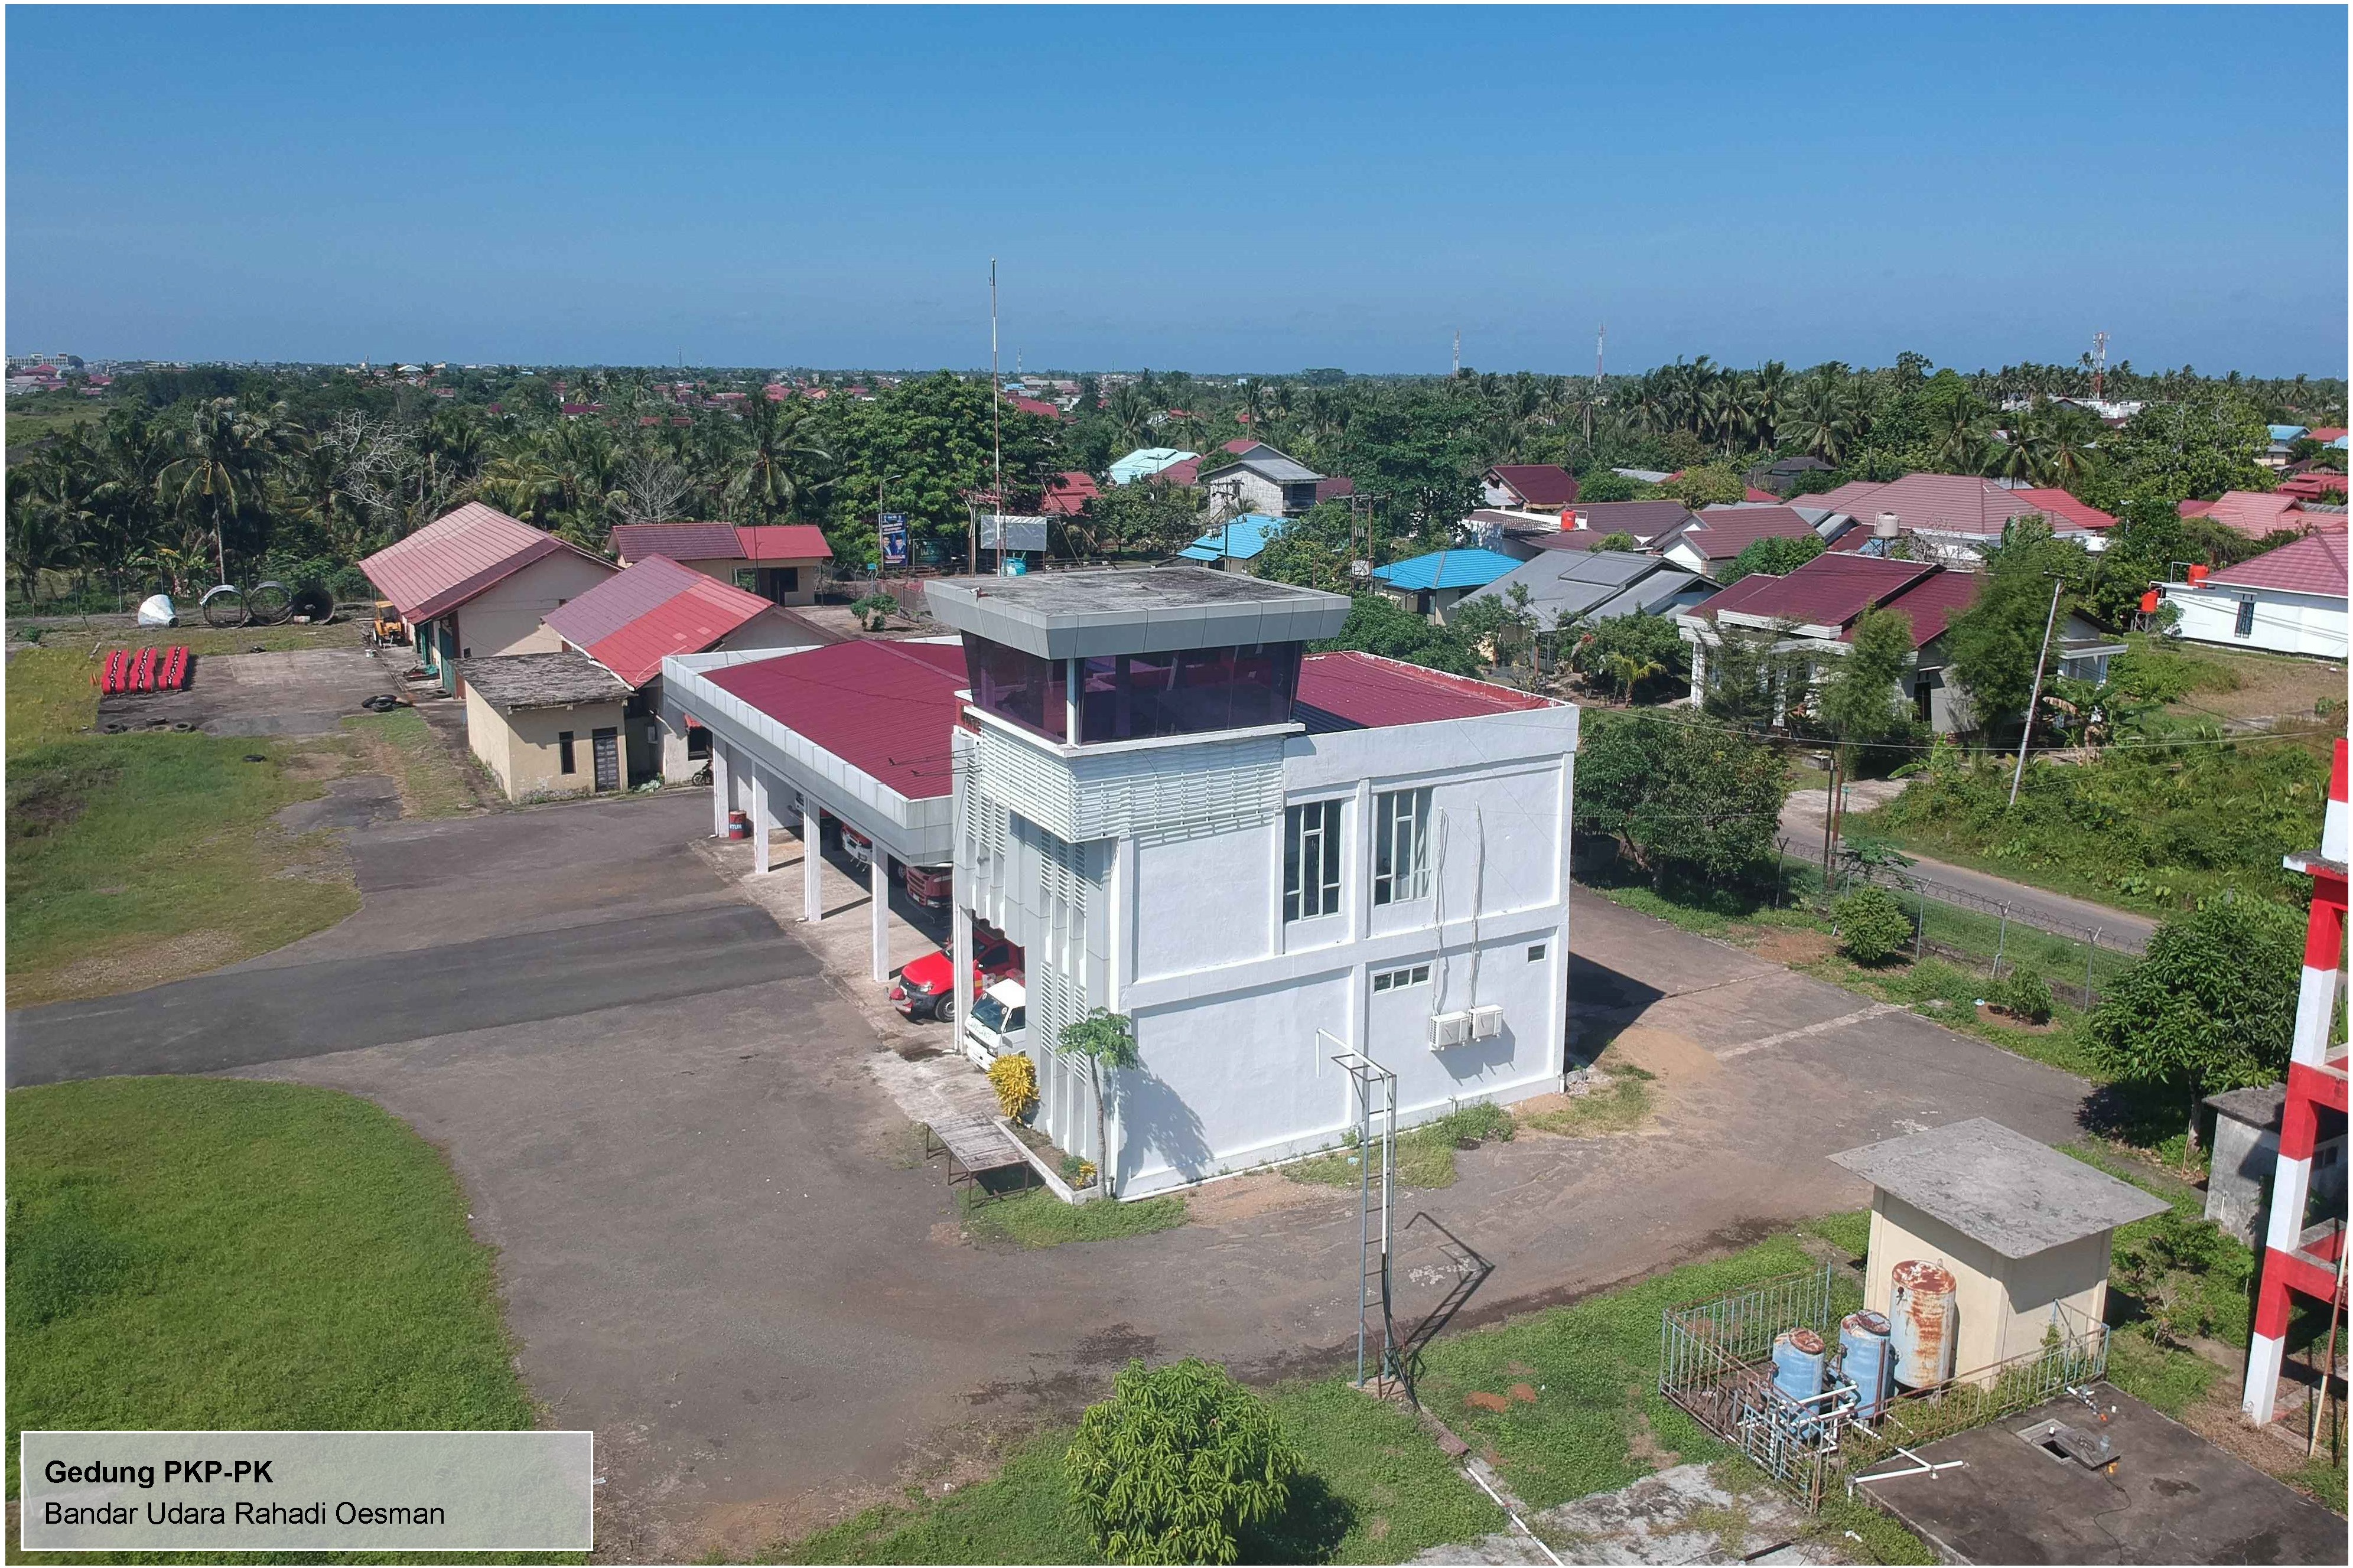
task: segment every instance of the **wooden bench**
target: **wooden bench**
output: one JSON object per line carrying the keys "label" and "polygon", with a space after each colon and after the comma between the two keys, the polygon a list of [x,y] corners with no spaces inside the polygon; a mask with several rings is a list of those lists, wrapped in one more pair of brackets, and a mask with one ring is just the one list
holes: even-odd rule
{"label": "wooden bench", "polygon": [[926,1158],[944,1154],[947,1161],[951,1185],[962,1182],[986,1190],[981,1177],[990,1173],[1018,1167],[1028,1173],[1028,1158],[996,1124],[979,1117],[924,1125]]}

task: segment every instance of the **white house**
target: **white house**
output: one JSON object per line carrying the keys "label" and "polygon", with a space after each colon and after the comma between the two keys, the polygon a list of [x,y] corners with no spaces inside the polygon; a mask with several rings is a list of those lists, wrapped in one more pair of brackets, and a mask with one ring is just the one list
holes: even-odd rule
{"label": "white house", "polygon": [[[1029,1053],[1041,1079],[1038,1124],[1065,1151],[1103,1163],[1116,1196],[1137,1197],[1337,1144],[1355,1122],[1353,1079],[1333,1058],[1359,1051],[1396,1075],[1401,1127],[1475,1100],[1507,1103],[1558,1087],[1565,1066],[1569,825],[1578,711],[1571,705],[1357,653],[1303,654],[1345,621],[1346,597],[1189,566],[932,582],[931,611],[962,634],[962,648],[894,644],[890,669],[860,670],[862,689],[892,690],[900,721],[878,739],[838,697],[848,662],[882,658],[860,644],[716,668],[718,657],[669,661],[664,705],[689,706],[719,733],[721,775],[748,784],[760,842],[775,802],[797,788],[903,858],[952,856],[955,974],[968,987],[974,923],[984,921],[1025,951]],[[1060,1028],[1099,1005],[1132,1018],[1142,1065],[1114,1077],[1103,1155],[1084,1069],[1058,1048]]]}
{"label": "white house", "polygon": [[2188,639],[2339,659],[2348,658],[2348,534],[2316,532],[2197,581],[2162,584],[2163,601],[2179,612],[2175,633]]}

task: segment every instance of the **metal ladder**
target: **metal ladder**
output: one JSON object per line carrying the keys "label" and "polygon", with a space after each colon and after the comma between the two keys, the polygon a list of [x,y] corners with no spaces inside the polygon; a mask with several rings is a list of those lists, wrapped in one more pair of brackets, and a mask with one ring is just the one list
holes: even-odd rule
{"label": "metal ladder", "polygon": [[1356,1148],[1360,1179],[1360,1270],[1356,1383],[1367,1384],[1367,1349],[1374,1351],[1376,1375],[1392,1388],[1401,1373],[1392,1320],[1393,1185],[1397,1082],[1395,1074],[1356,1050],[1344,1048],[1330,1058],[1353,1079],[1356,1103]]}

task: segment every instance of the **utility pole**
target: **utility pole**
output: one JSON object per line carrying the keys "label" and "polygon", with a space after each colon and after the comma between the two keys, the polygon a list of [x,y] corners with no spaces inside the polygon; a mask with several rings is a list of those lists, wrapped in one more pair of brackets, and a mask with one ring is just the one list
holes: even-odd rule
{"label": "utility pole", "polygon": [[2063,578],[2054,575],[2052,600],[2033,680],[2008,804],[2014,807],[2021,783],[2034,717],[2039,702],[2039,695],[2060,596],[2064,584]]}

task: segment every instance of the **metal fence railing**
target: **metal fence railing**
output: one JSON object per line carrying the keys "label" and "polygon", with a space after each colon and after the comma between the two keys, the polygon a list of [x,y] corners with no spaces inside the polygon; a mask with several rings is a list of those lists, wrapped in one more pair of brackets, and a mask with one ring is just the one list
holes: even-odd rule
{"label": "metal fence railing", "polygon": [[1902,1392],[1866,1418],[1855,1386],[1832,1375],[1820,1394],[1797,1400],[1775,1387],[1771,1352],[1777,1337],[1794,1329],[1810,1329],[1835,1346],[1842,1317],[1862,1305],[1860,1289],[1828,1261],[1819,1269],[1781,1276],[1734,1292],[1667,1309],[1662,1314],[1660,1393],[1711,1433],[1736,1447],[1810,1510],[1843,1479],[1851,1493],[1862,1470],[1894,1455],[1913,1455],[1922,1446],[2067,1394],[2079,1394],[2105,1373],[2108,1334],[2102,1324],[2056,1305],[2043,1343],[2025,1354],[1957,1373],[1935,1388]]}

